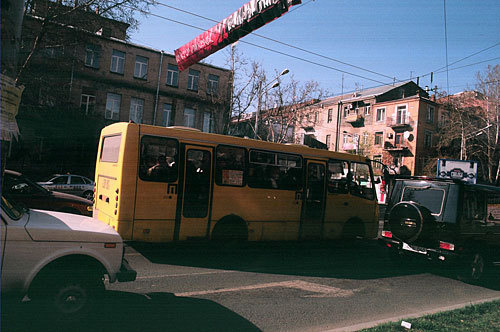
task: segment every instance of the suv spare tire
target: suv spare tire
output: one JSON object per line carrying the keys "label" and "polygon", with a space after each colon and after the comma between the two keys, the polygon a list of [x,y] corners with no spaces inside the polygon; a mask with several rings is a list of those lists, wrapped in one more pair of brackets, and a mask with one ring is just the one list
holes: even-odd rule
{"label": "suv spare tire", "polygon": [[423,214],[420,206],[414,202],[398,202],[391,210],[389,216],[389,222],[390,228],[395,237],[410,243],[416,240],[422,232],[424,220]]}

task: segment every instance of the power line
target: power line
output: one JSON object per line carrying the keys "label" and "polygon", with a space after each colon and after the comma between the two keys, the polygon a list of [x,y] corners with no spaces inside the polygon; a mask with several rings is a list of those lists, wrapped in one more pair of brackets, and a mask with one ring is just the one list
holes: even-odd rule
{"label": "power line", "polygon": [[[460,69],[467,67],[473,66],[475,65],[484,63],[493,61],[498,60],[500,59],[500,57],[495,57],[497,58],[494,58],[477,62],[461,66],[448,69],[450,71]],[[441,73],[445,71],[446,70],[443,70],[439,71],[434,72],[436,73]]]}
{"label": "power line", "polygon": [[[394,77],[383,74],[352,64],[312,51],[287,43],[256,33],[253,33],[253,35],[258,37],[264,39],[295,49],[313,55],[351,67],[393,80]],[[185,10],[169,5],[156,1],[153,2],[153,3],[184,13],[213,22],[218,23],[219,21]],[[313,1],[311,0],[302,5],[291,10],[290,13],[294,11]]]}
{"label": "power line", "polygon": [[[256,47],[260,48],[282,55],[322,67],[340,72],[357,77],[378,83],[382,85],[388,85],[394,82],[403,82],[411,80],[411,79],[398,80],[380,73],[372,72],[395,80],[390,83],[383,82],[342,70],[326,65],[278,51],[252,43],[244,41],[239,41],[241,42]],[[123,5],[124,7],[141,12],[144,14],[153,16],[175,23],[186,26],[203,31],[207,29],[190,24],[149,12],[139,8]],[[495,44],[448,64],[448,67],[500,45],[500,41]],[[211,21],[218,22],[209,18],[171,6],[157,2],[153,2],[153,4],[159,4],[166,7]],[[449,69],[450,70],[455,70],[495,60],[500,58],[494,58],[492,59]],[[416,78],[425,77],[430,75],[433,73],[442,73],[447,66],[445,66],[422,75],[416,76]],[[313,1],[311,0],[298,7],[294,8],[293,11]],[[305,50],[303,51],[314,55],[318,55],[313,52]],[[346,63],[346,65],[358,68],[357,66]],[[370,72],[372,71],[359,67],[362,70]],[[292,45],[290,47],[296,48],[300,50],[304,50]],[[342,62],[333,58],[332,61]],[[268,37],[258,35],[259,37],[266,38]],[[277,43],[286,44],[276,40]],[[371,88],[379,87],[381,85],[378,85]],[[273,41],[273,39],[267,38]]]}
{"label": "power line", "polygon": [[[353,76],[385,85],[392,84],[373,79],[367,77],[326,65],[310,60],[295,56],[266,47],[262,46],[246,41],[240,40],[239,42],[243,43],[266,50],[275,53],[291,58],[312,64],[325,68],[330,69]],[[129,9],[136,10],[144,14],[149,15],[156,17],[175,23],[186,26],[203,31],[207,29],[190,24],[176,20],[165,17],[160,15],[149,12],[142,9],[123,4],[122,6]]]}

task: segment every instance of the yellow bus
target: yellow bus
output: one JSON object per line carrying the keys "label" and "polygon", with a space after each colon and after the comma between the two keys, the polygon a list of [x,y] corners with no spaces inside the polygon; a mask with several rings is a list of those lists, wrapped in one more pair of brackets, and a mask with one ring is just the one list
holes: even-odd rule
{"label": "yellow bus", "polygon": [[125,240],[151,242],[181,241],[195,239],[258,241],[317,239],[333,239],[358,236],[374,238],[378,231],[378,210],[371,165],[367,157],[310,148],[302,145],[287,145],[201,132],[195,129],[175,127],[161,127],[128,123],[116,123],[102,129],[98,152],[95,180],[94,217],[114,227]]}

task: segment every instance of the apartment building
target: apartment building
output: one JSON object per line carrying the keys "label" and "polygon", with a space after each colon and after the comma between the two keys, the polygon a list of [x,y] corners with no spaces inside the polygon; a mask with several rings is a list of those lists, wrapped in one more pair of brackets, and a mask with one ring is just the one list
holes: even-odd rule
{"label": "apartment building", "polygon": [[409,172],[413,175],[421,174],[424,166],[432,152],[434,142],[438,127],[438,104],[429,98],[428,93],[419,87],[414,82],[410,81],[392,85],[363,90],[326,99],[310,107],[307,112],[308,116],[300,121],[296,128],[296,135],[300,136],[309,135],[326,144],[329,150],[335,150],[358,154],[362,154],[391,166],[397,171]]}
{"label": "apartment building", "polygon": [[[38,0],[25,17],[23,25],[20,69],[24,60],[30,57],[29,66],[23,69],[20,81],[25,87],[19,114],[21,135],[24,152],[38,160],[53,158],[59,153],[66,154],[66,159],[85,159],[94,162],[98,136],[101,128],[114,122],[125,121],[162,126],[187,126],[207,132],[223,133],[229,120],[230,90],[233,78],[230,70],[202,63],[196,64],[183,71],[179,71],[173,54],[127,41],[128,24],[102,17],[92,12],[77,10],[55,22],[44,21],[44,16],[57,5],[61,12],[68,8],[54,2]],[[68,146],[67,141],[73,140],[80,142],[78,146]],[[68,149],[82,151],[79,155],[69,154]],[[173,49],[177,45],[166,45]],[[38,47],[32,52],[35,43]]]}

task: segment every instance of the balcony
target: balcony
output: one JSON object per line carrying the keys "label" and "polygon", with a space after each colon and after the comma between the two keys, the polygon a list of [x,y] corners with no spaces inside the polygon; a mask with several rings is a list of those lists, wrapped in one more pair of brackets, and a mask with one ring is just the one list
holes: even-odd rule
{"label": "balcony", "polygon": [[354,127],[363,127],[364,125],[364,118],[362,115],[355,113],[350,113],[345,117],[345,121],[348,123],[349,123]]}
{"label": "balcony", "polygon": [[405,117],[388,117],[386,121],[386,125],[391,128],[395,131],[406,131],[412,129],[414,126],[414,121],[411,116],[407,116]]}
{"label": "balcony", "polygon": [[410,145],[406,142],[398,144],[393,144],[390,142],[385,141],[384,150],[392,154],[396,154],[406,156],[412,155]]}

